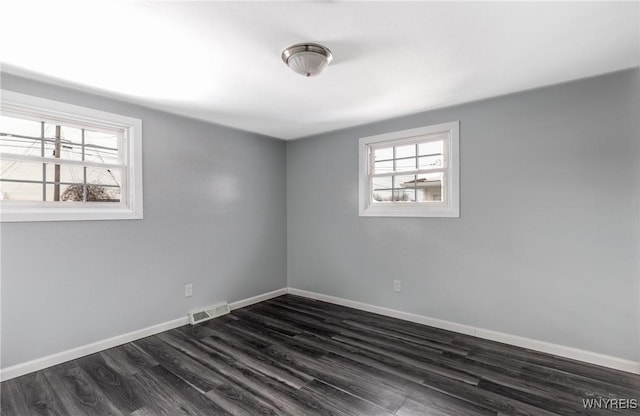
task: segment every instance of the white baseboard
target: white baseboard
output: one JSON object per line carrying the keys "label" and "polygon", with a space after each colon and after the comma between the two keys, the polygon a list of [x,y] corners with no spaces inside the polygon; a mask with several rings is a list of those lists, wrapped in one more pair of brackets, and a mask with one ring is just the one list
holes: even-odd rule
{"label": "white baseboard", "polygon": [[[188,315],[183,317],[103,340],[50,355],[23,363],[0,369],[0,380],[4,381],[46,368],[75,359],[134,341],[188,324],[189,322]],[[229,304],[231,310],[237,309],[282,295],[287,293],[287,288],[277,290],[234,302]]]}
{"label": "white baseboard", "polygon": [[447,321],[373,305],[346,299],[288,287],[288,293],[309,298],[400,319],[477,337],[525,348],[568,358],[636,374],[640,374],[640,362],[633,361],[584,350],[508,334]]}
{"label": "white baseboard", "polygon": [[255,296],[234,302],[229,304],[230,310],[240,309],[241,308],[257,303],[280,296],[289,293],[287,288],[280,289],[269,292]]}

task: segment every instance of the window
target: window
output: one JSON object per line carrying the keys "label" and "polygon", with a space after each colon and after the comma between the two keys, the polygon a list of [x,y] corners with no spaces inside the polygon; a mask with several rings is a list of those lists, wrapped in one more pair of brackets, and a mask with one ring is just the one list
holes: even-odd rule
{"label": "window", "polygon": [[459,134],[459,122],[451,122],[437,125],[400,131],[368,137],[360,139],[360,173],[359,177],[360,205],[360,216],[450,217],[459,217],[459,156],[458,152]]}
{"label": "window", "polygon": [[5,222],[28,221],[84,220],[132,219],[142,218],[142,189],[141,120],[3,90],[1,94],[0,131],[0,220]]}

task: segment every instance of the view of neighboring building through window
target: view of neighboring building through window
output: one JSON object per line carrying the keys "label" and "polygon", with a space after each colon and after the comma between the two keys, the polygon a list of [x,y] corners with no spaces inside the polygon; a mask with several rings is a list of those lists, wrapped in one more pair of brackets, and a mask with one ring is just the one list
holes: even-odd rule
{"label": "view of neighboring building through window", "polygon": [[458,160],[459,126],[457,121],[437,125],[387,133],[360,139],[360,173],[359,177],[360,207],[360,216],[392,216],[459,217],[459,171]]}
{"label": "view of neighboring building through window", "polygon": [[0,166],[0,196],[1,200],[24,201],[120,202],[122,195],[122,175],[123,167],[121,131],[99,131],[61,124],[2,115],[0,119],[0,151],[3,160]]}
{"label": "view of neighboring building through window", "polygon": [[29,221],[138,219],[142,217],[142,121],[131,117],[4,90],[0,90],[0,222]]}

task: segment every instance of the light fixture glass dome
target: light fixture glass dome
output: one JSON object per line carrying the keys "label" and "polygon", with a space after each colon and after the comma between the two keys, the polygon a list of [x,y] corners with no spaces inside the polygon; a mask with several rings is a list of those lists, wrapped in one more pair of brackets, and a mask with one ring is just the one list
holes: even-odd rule
{"label": "light fixture glass dome", "polygon": [[289,66],[292,70],[301,75],[308,77],[316,75],[323,71],[329,64],[332,59],[332,54],[330,50],[322,45],[311,43],[302,43],[289,46],[282,53],[282,61]]}

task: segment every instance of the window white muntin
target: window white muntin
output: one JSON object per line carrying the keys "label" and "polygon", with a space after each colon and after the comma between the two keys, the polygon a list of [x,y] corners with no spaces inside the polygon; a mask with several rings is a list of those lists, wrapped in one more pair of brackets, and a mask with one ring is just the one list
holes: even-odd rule
{"label": "window white muntin", "polygon": [[[118,164],[96,164],[102,167],[117,167],[122,169],[121,203],[97,202],[85,203],[58,201],[31,202],[27,201],[0,201],[0,222],[91,220],[136,219],[143,218],[142,163],[142,121],[134,118],[4,90],[0,90],[0,114],[8,116],[63,125],[71,127],[88,129],[99,132],[117,133],[121,157]],[[19,160],[88,167],[97,165],[89,161],[75,161],[2,153],[0,160]]]}
{"label": "window white muntin", "polygon": [[[459,217],[459,121],[387,133],[359,139],[359,216],[431,217]],[[443,171],[443,187],[442,202],[395,202],[373,203],[372,179],[375,177],[373,151],[377,149],[428,142],[443,140],[443,158],[445,162],[443,168],[423,170],[405,171],[409,175],[431,171]],[[400,173],[394,172],[386,175],[405,175],[404,171]]]}

